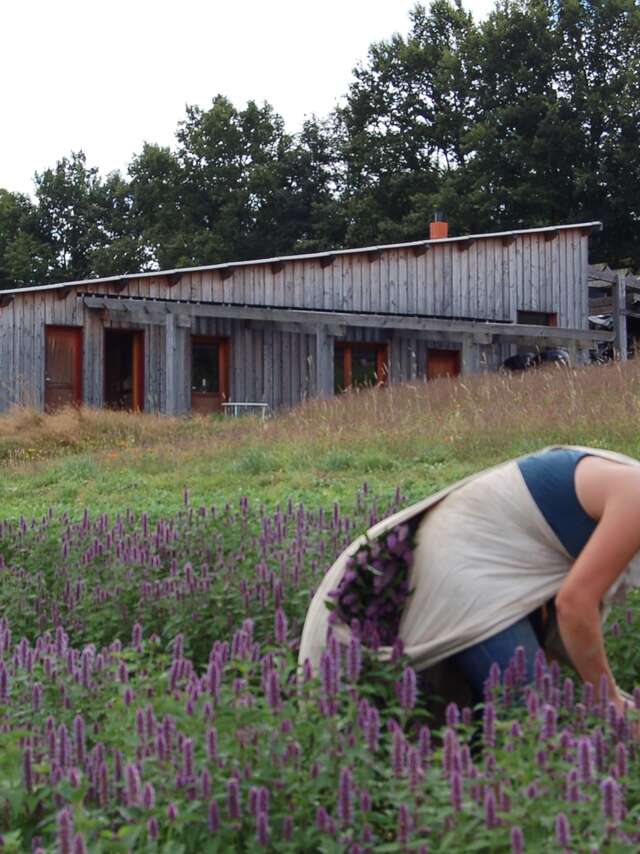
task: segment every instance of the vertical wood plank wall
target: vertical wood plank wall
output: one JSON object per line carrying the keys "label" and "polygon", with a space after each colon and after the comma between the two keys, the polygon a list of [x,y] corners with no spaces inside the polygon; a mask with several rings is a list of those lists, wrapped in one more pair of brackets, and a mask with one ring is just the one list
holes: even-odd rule
{"label": "vertical wood plank wall", "polygon": [[[550,234],[524,233],[512,239],[480,238],[472,242],[434,244],[417,256],[411,248],[337,256],[324,266],[317,260],[288,261],[277,271],[267,263],[238,267],[225,279],[218,270],[186,273],[170,288],[164,275],[129,280],[120,296],[346,311],[391,313],[514,322],[518,309],[557,313],[560,327],[587,328],[588,299],[586,277],[589,236],[577,227]],[[233,400],[267,402],[272,408],[287,407],[316,394],[316,336],[286,331],[275,324],[195,317],[189,329],[179,325],[175,327],[173,403],[167,399],[165,327],[145,324],[145,408],[150,411],[190,411],[190,334],[224,336],[230,338],[230,393]],[[16,403],[44,407],[44,329],[49,324],[83,326],[84,401],[93,406],[103,405],[104,328],[136,328],[88,310],[73,291],[60,299],[61,291],[21,294],[0,311],[0,412]],[[390,348],[390,381],[424,377],[429,342],[396,332],[351,328],[346,331],[346,341],[386,341]],[[480,367],[494,368],[511,346],[499,342],[478,352]],[[83,286],[84,292],[109,293],[109,282]],[[460,335],[449,342],[433,341],[430,346],[461,348]]]}

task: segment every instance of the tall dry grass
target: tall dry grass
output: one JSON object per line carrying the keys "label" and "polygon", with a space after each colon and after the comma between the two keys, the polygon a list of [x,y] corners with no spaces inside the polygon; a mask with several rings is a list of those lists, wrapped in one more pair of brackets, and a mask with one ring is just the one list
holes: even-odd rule
{"label": "tall dry grass", "polygon": [[31,409],[17,408],[0,418],[0,459],[8,461],[48,458],[62,453],[137,447],[146,448],[236,453],[241,449],[266,447],[287,455],[316,455],[338,448],[355,450],[383,445],[388,453],[407,454],[426,444],[450,445],[461,458],[481,453],[499,454],[502,446],[533,447],[548,441],[577,442],[630,448],[639,447],[640,361],[574,369],[551,368],[520,374],[496,374],[402,384],[379,389],[352,392],[329,400],[314,400],[264,421],[250,417],[239,418],[172,417],[72,407],[48,416]]}

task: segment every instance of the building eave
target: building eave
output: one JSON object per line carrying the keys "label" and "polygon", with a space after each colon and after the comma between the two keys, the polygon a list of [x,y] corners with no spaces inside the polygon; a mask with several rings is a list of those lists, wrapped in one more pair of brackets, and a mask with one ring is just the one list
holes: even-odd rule
{"label": "building eave", "polygon": [[603,224],[599,221],[588,222],[497,232],[456,236],[432,240],[426,240],[343,249],[334,249],[316,253],[291,255],[199,266],[140,272],[97,278],[85,279],[31,287],[2,290],[0,294],[9,295],[40,293],[62,289],[74,289],[78,287],[114,283],[121,289],[130,280],[165,277],[178,281],[182,275],[202,272],[215,271],[232,273],[234,269],[253,266],[270,265],[277,272],[287,263],[329,259],[340,256],[367,254],[372,262],[384,251],[426,248],[444,244],[471,244],[477,241],[493,239],[513,239],[522,235],[550,234],[556,232],[571,230],[581,230],[586,231],[601,230]]}

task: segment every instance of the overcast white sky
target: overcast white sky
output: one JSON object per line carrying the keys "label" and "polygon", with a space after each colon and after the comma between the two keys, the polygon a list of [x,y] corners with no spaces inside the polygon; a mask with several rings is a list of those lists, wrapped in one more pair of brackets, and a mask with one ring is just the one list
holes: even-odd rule
{"label": "overcast white sky", "polygon": [[[408,33],[411,0],[208,0],[0,0],[0,188],[32,193],[34,173],[45,169],[73,150],[85,150],[89,164],[98,166],[103,174],[117,168],[124,172],[133,154],[140,152],[144,140],[173,147],[176,125],[184,116],[185,104],[207,105],[220,92],[240,108],[250,99],[269,102],[284,118],[289,131],[297,131],[306,115],[325,116],[347,90],[353,67],[366,57],[368,45],[396,33]],[[466,0],[466,4],[480,18],[494,5],[493,0]]]}

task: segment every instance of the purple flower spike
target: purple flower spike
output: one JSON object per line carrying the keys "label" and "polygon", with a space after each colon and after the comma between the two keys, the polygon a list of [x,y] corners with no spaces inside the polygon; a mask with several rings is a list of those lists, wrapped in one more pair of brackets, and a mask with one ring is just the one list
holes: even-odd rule
{"label": "purple flower spike", "polygon": [[57,837],[59,854],[72,854],[72,850],[74,831],[73,817],[69,808],[65,808],[57,814]]}
{"label": "purple flower spike", "polygon": [[256,838],[259,845],[266,846],[269,844],[270,836],[267,814],[263,812],[259,812],[256,818]]}
{"label": "purple flower spike", "polygon": [[353,816],[353,802],[352,791],[353,785],[351,772],[349,768],[342,768],[340,774],[337,810],[340,821],[343,827],[347,826],[352,822]]}
{"label": "purple flower spike", "polygon": [[608,777],[601,783],[602,807],[604,816],[610,821],[616,823],[620,821],[622,814],[621,792],[619,784],[612,778]]}
{"label": "purple flower spike", "polygon": [[514,654],[515,666],[515,673],[517,682],[522,685],[526,681],[527,673],[526,656],[524,646],[517,646]]}
{"label": "purple flower spike", "polygon": [[155,790],[153,784],[148,782],[144,785],[142,797],[142,802],[145,809],[150,810],[154,808],[156,801]]}
{"label": "purple flower spike", "polygon": [[194,768],[193,764],[194,756],[193,743],[192,739],[185,739],[182,745],[183,773],[186,779],[191,779],[194,775]]}
{"label": "purple flower spike", "polygon": [[522,830],[518,825],[511,828],[511,840],[512,854],[524,854],[524,838]]}
{"label": "purple flower spike", "polygon": [[555,838],[558,845],[564,848],[568,847],[571,842],[571,832],[568,818],[564,813],[560,813],[556,816],[555,825]]}
{"label": "purple flower spike", "polygon": [[227,807],[230,818],[236,820],[241,818],[240,795],[240,790],[238,780],[235,778],[231,778],[228,783],[227,788]]}
{"label": "purple flower spike", "polygon": [[491,748],[495,747],[495,731],[496,713],[494,704],[491,702],[487,702],[484,707],[483,720],[483,739],[485,746]]}
{"label": "purple flower spike", "polygon": [[282,608],[277,608],[275,615],[275,637],[278,644],[284,645],[287,641],[288,627],[288,623],[286,615]]}
{"label": "purple flower spike", "polygon": [[591,782],[593,778],[593,749],[590,739],[586,737],[581,737],[578,742],[578,760],[579,776],[580,782],[587,784]]}
{"label": "purple flower spike", "polygon": [[170,822],[174,822],[177,818],[178,811],[176,805],[172,802],[167,805],[167,818]]}
{"label": "purple flower spike", "polygon": [[127,806],[138,806],[141,802],[141,782],[139,772],[137,766],[134,764],[128,764],[126,768],[126,792]]}
{"label": "purple flower spike", "polygon": [[349,681],[353,683],[357,681],[361,672],[362,666],[362,645],[358,637],[352,637],[349,645],[347,659],[347,677]]}
{"label": "purple flower spike", "polygon": [[73,725],[74,743],[76,758],[77,763],[81,766],[84,764],[85,754],[85,726],[84,719],[78,714],[74,719]]}
{"label": "purple flower spike", "polygon": [[448,727],[455,728],[460,720],[460,713],[458,707],[456,703],[449,703],[446,709],[446,722]]}
{"label": "purple flower spike", "polygon": [[397,840],[401,845],[407,845],[412,828],[412,822],[408,807],[404,804],[400,804],[398,815]]}
{"label": "purple flower spike", "polygon": [[462,811],[463,791],[462,779],[461,774],[457,771],[453,771],[451,775],[450,784],[450,798],[452,807],[455,813]]}
{"label": "purple flower spike", "polygon": [[485,824],[488,829],[493,829],[498,825],[498,821],[496,811],[496,800],[494,791],[491,786],[487,786],[485,790],[484,799],[484,808]]}
{"label": "purple flower spike", "polygon": [[406,667],[403,672],[400,691],[400,702],[402,707],[407,710],[414,708],[416,703],[416,674],[412,667]]}
{"label": "purple flower spike", "polygon": [[360,811],[365,814],[369,812],[372,806],[372,802],[370,793],[366,788],[360,792],[359,801]]}
{"label": "purple flower spike", "polygon": [[24,750],[22,759],[23,771],[23,778],[25,787],[28,792],[31,792],[34,780],[33,775],[33,757],[31,748],[27,746]]}
{"label": "purple flower spike", "polygon": [[212,800],[209,805],[208,812],[208,829],[210,833],[214,833],[218,831],[220,827],[219,809],[216,801]]}
{"label": "purple flower spike", "polygon": [[156,817],[150,817],[147,822],[147,832],[149,839],[153,841],[157,840],[159,833],[159,829],[158,822]]}
{"label": "purple flower spike", "polygon": [[371,707],[366,725],[366,735],[367,745],[370,751],[374,753],[378,750],[380,731],[380,716],[377,707]]}
{"label": "purple flower spike", "polygon": [[550,705],[545,705],[543,711],[543,725],[541,735],[543,739],[547,740],[555,737],[557,730],[557,716],[556,709]]}
{"label": "purple flower spike", "polygon": [[269,707],[273,713],[278,713],[281,708],[281,701],[279,680],[277,672],[275,669],[271,669],[268,673],[266,684],[266,696]]}
{"label": "purple flower spike", "polygon": [[74,839],[73,850],[73,854],[87,854],[87,850],[85,841],[84,837],[81,833],[77,833]]}
{"label": "purple flower spike", "polygon": [[628,750],[623,742],[619,742],[616,746],[615,755],[615,761],[616,775],[618,779],[626,777],[628,772]]}
{"label": "purple flower spike", "polygon": [[431,732],[428,725],[424,725],[420,728],[419,735],[419,740],[418,747],[421,758],[423,761],[427,761],[431,755]]}
{"label": "purple flower spike", "polygon": [[316,828],[321,832],[327,832],[330,822],[330,818],[326,810],[323,806],[319,806],[316,810],[315,821]]}
{"label": "purple flower spike", "polygon": [[580,801],[580,790],[578,780],[579,771],[573,767],[566,775],[565,784],[565,801],[572,803],[576,803]]}

